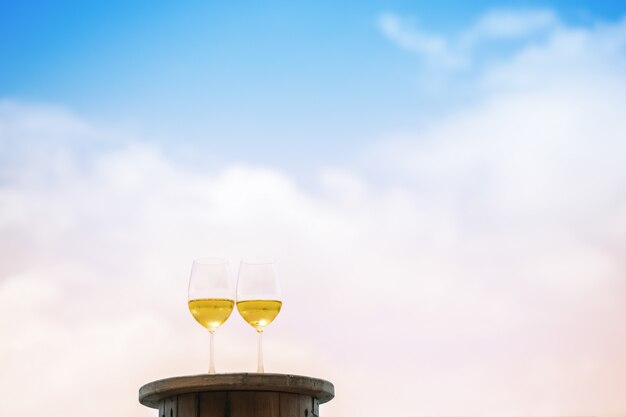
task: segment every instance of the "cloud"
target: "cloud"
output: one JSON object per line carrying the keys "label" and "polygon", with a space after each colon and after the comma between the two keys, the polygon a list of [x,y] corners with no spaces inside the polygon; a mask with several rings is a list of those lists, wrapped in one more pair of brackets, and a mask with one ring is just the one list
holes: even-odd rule
{"label": "cloud", "polygon": [[393,13],[384,13],[379,16],[378,23],[380,29],[384,36],[402,48],[420,55],[426,62],[437,67],[451,69],[461,69],[470,67],[476,63],[476,55],[490,44],[515,41],[525,41],[539,37],[545,37],[560,27],[560,22],[555,13],[548,9],[531,9],[521,10],[497,9],[489,11],[478,17],[476,21],[455,36],[446,36],[425,31],[406,19]]}
{"label": "cloud", "polygon": [[[389,137],[374,148],[361,150],[361,166],[320,168],[315,189],[307,188],[283,171],[229,160],[221,168],[194,169],[144,138],[128,138],[57,107],[5,101],[0,107],[0,246],[3,256],[0,268],[1,390],[13,400],[0,404],[2,414],[39,415],[45,410],[64,410],[65,415],[154,415],[136,402],[137,388],[148,380],[205,371],[207,337],[186,311],[186,283],[192,258],[209,255],[227,256],[234,265],[242,256],[271,255],[277,258],[285,300],[284,310],[266,333],[267,370],[320,376],[336,383],[337,398],[323,408],[326,415],[624,415],[626,374],[625,285],[626,218],[625,123],[621,110],[626,107],[623,37],[624,22],[587,29],[560,29],[483,73],[484,96],[417,131]],[[220,372],[252,371],[255,365],[254,332],[235,315],[216,333],[217,365]],[[594,62],[572,68],[570,63]]]}
{"label": "cloud", "polygon": [[465,43],[476,43],[482,40],[495,39],[495,40],[512,39],[521,39],[535,35],[544,32],[549,32],[559,27],[559,20],[553,10],[545,9],[513,10],[500,9],[488,11],[479,17],[470,28],[463,33]]}
{"label": "cloud", "polygon": [[428,59],[438,62],[446,66],[455,66],[460,65],[458,58],[453,55],[448,41],[445,37],[429,34],[409,25],[396,15],[391,13],[385,13],[380,16],[378,20],[379,27],[385,36],[403,48],[421,55]]}

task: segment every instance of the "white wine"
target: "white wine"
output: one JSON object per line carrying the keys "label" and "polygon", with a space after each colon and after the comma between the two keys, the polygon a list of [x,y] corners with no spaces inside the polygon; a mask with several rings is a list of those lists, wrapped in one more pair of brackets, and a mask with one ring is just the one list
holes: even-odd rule
{"label": "white wine", "polygon": [[280,312],[282,305],[282,301],[272,300],[248,300],[244,301],[237,301],[237,307],[239,312],[246,322],[247,322],[259,332],[263,331],[264,327],[272,322]]}
{"label": "white wine", "polygon": [[189,310],[198,323],[207,328],[211,332],[213,332],[227,320],[231,314],[234,306],[234,301],[229,299],[196,299],[188,301]]}

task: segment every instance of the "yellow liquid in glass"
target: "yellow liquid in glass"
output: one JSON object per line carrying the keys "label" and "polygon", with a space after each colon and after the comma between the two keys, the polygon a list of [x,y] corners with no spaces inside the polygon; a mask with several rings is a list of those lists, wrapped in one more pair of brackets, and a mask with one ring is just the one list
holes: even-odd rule
{"label": "yellow liquid in glass", "polygon": [[280,312],[282,305],[282,301],[272,300],[247,300],[237,302],[237,307],[239,312],[246,322],[247,322],[258,331],[263,331],[264,327],[272,322]]}
{"label": "yellow liquid in glass", "polygon": [[189,310],[198,323],[205,327],[212,332],[225,322],[231,314],[234,306],[234,301],[229,299],[197,299],[188,301]]}

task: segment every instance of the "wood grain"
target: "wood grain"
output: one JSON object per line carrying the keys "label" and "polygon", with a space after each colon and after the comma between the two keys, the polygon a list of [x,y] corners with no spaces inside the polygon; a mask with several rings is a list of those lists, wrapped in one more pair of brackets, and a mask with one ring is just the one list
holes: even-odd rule
{"label": "wood grain", "polygon": [[197,413],[198,393],[190,393],[188,394],[184,394],[178,395],[177,406],[177,413],[178,417],[198,417]]}
{"label": "wood grain", "polygon": [[161,417],[165,417],[165,405],[167,400],[165,399],[159,402],[158,408],[159,412],[158,416]]}
{"label": "wood grain", "polygon": [[178,417],[177,408],[177,396],[173,396],[168,398],[164,400],[164,411],[165,417]]}
{"label": "wood grain", "polygon": [[314,398],[312,400],[312,411],[313,417],[319,417],[319,403],[318,399]]}
{"label": "wood grain", "polygon": [[138,398],[143,405],[158,409],[158,417],[319,417],[319,404],[328,401],[334,397],[334,386],[330,382],[320,379],[302,376],[281,374],[241,374],[198,375],[170,378],[152,382],[141,387]]}
{"label": "wood grain", "polygon": [[276,392],[250,392],[237,391],[229,393],[230,399],[230,417],[282,417],[280,414],[280,393]]}
{"label": "wood grain", "polygon": [[312,417],[312,398],[308,396],[296,394],[280,393],[280,417]]}
{"label": "wood grain", "polygon": [[[199,395],[198,404],[198,417],[229,417],[229,400],[227,392],[203,392],[198,394]],[[183,417],[189,417],[187,416],[180,416]]]}
{"label": "wood grain", "polygon": [[[257,391],[287,393],[303,395],[317,399],[320,404],[331,400],[334,396],[334,388],[333,384],[325,380],[303,376],[280,374],[236,373],[238,374],[219,374],[211,375],[207,374],[176,377],[155,381],[147,384],[140,388],[139,395],[139,401],[146,406],[153,408],[159,408],[159,403],[167,398],[182,394],[217,391],[229,392],[246,391]],[[167,414],[163,417],[174,417]]]}

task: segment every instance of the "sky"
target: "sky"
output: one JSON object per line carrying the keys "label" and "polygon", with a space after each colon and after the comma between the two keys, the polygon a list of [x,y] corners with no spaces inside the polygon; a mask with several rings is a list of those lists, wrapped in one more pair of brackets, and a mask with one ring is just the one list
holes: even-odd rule
{"label": "sky", "polygon": [[[154,379],[205,372],[209,339],[186,309],[186,290],[192,259],[207,256],[226,256],[235,272],[240,259],[251,256],[275,257],[284,297],[283,311],[265,333],[266,371],[316,376],[335,383],[336,398],[320,408],[324,417],[501,416],[626,416],[626,5],[619,2],[406,2],[209,2],[15,2],[1,1],[0,12],[0,388],[11,400],[0,403],[1,413],[35,416],[56,408],[68,416],[155,415],[137,402],[137,388]],[[216,334],[217,372],[253,372],[256,364],[255,332],[235,313]]]}

